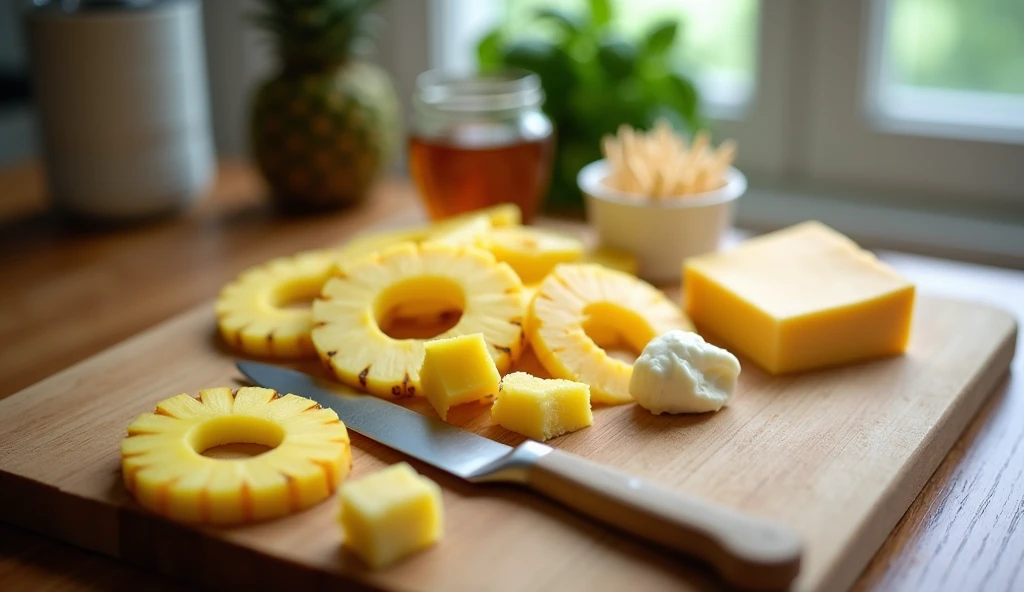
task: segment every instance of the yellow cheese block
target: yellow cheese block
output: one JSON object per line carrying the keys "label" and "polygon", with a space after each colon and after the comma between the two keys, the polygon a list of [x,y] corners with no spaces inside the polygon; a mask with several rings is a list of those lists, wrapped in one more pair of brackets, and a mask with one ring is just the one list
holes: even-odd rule
{"label": "yellow cheese block", "polygon": [[586,384],[560,379],[542,379],[523,372],[516,372],[507,375],[502,379],[498,396],[491,410],[491,422],[540,442],[593,424],[590,397],[590,388]]}
{"label": "yellow cheese block", "polygon": [[532,227],[508,227],[506,228],[495,228],[482,237],[478,245],[492,252],[498,261],[508,263],[519,276],[524,284],[539,283],[557,264],[578,261],[584,256],[583,243],[574,237]]}
{"label": "yellow cheese block", "polygon": [[340,520],[344,533],[344,545],[372,568],[385,567],[413,552],[428,546],[440,539],[443,529],[443,513],[440,487],[429,479],[416,473],[409,464],[402,462],[357,480],[348,482],[340,490],[341,509]]}
{"label": "yellow cheese block", "polygon": [[842,364],[879,356],[903,353],[908,343],[915,292],[914,285],[846,237],[819,222],[808,222],[746,241],[734,250],[689,258],[684,265],[684,302],[686,311],[700,329],[720,339],[732,350],[745,356],[769,372],[776,374]]}
{"label": "yellow cheese block", "polygon": [[490,398],[497,394],[501,377],[481,333],[427,341],[424,345],[425,354],[420,376],[423,393],[442,419],[446,419],[448,408],[457,405]]}

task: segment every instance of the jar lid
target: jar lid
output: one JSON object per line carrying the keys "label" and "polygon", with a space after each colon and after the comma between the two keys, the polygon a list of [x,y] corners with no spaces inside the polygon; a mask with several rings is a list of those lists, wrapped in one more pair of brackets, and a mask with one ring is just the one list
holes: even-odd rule
{"label": "jar lid", "polygon": [[414,104],[417,109],[452,115],[468,115],[521,110],[539,107],[545,100],[539,77],[535,74],[526,70],[517,69],[469,76],[454,76],[435,70],[424,72],[417,77]]}

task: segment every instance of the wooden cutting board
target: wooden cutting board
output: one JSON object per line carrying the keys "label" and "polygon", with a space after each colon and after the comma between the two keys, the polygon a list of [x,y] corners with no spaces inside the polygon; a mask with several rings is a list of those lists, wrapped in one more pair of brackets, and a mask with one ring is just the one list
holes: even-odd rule
{"label": "wooden cutting board", "polygon": [[[212,305],[200,306],[0,402],[0,519],[191,582],[209,586],[328,587],[340,581],[386,590],[674,590],[718,588],[721,584],[706,570],[603,529],[527,492],[496,486],[470,486],[418,462],[413,465],[443,486],[447,534],[438,546],[384,572],[371,573],[341,549],[334,499],[295,516],[251,526],[225,529],[203,529],[169,523],[138,508],[121,485],[118,445],[130,420],[170,395],[213,386],[238,386],[234,357],[217,340]],[[806,552],[797,590],[847,589],[866,564],[1007,369],[1014,354],[1016,323],[1010,315],[985,305],[920,296],[917,305],[911,346],[905,356],[787,377],[771,378],[745,362],[735,401],[720,413],[692,416],[654,416],[634,405],[596,409],[594,426],[552,441],[554,445],[682,491],[790,525],[805,537]],[[450,412],[452,422],[512,446],[523,439],[489,423],[486,407],[469,405]],[[355,478],[402,459],[400,454],[353,434]],[[409,405],[429,413],[422,400]],[[319,372],[315,363],[296,368]]]}

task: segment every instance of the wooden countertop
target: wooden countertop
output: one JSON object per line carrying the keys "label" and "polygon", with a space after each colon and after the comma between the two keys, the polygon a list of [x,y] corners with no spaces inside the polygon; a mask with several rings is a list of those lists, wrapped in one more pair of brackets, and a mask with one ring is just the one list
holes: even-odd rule
{"label": "wooden countertop", "polygon": [[[272,256],[339,241],[362,228],[388,220],[416,221],[424,217],[410,187],[401,181],[383,182],[367,205],[347,212],[306,218],[280,219],[259,199],[264,189],[245,164],[222,164],[217,184],[200,207],[177,219],[100,233],[68,228],[46,214],[42,183],[36,168],[28,166],[0,172],[0,342],[0,399],[61,369],[214,296],[221,285],[244,268]],[[1024,590],[1024,386],[1021,355],[1016,356],[1012,372],[947,457],[856,584],[854,590]],[[0,525],[0,590],[114,588],[177,589],[176,583],[7,525]],[[921,291],[993,303],[1024,319],[1024,272],[886,252],[882,256],[918,284]]]}

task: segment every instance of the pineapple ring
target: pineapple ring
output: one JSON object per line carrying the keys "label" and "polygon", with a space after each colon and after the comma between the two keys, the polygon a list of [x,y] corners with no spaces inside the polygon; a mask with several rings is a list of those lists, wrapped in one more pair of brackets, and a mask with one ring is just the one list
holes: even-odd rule
{"label": "pineapple ring", "polygon": [[316,250],[274,259],[243,271],[236,280],[224,287],[217,299],[216,310],[220,332],[225,342],[250,355],[283,358],[313,357],[315,353],[310,336],[313,324],[311,312],[308,307],[287,307],[288,303],[316,297],[329,277],[333,266],[339,258],[337,253],[325,250]]}
{"label": "pineapple ring", "polygon": [[424,339],[394,339],[379,327],[395,311],[418,301],[438,302],[462,311],[460,319],[437,339],[481,332],[499,371],[504,372],[520,357],[524,339],[522,326],[524,307],[522,282],[507,264],[497,262],[491,254],[475,247],[429,243],[419,244],[404,243],[383,250],[347,266],[325,284],[321,297],[314,301],[312,309],[314,322],[312,340],[324,364],[344,383],[382,397],[400,397],[421,394],[419,371],[424,359]]}
{"label": "pineapple ring", "polygon": [[[121,444],[123,482],[141,506],[162,516],[189,523],[232,524],[274,518],[304,509],[328,498],[351,471],[351,452],[348,431],[333,410],[321,408],[315,401],[289,394],[282,396],[272,389],[245,387],[234,393],[227,387],[201,390],[198,400],[184,393],[158,403],[155,412],[142,414],[128,427],[128,435]],[[274,447],[265,453],[242,459],[215,459],[200,454],[209,448],[229,443],[253,443]]]}
{"label": "pineapple ring", "polygon": [[623,404],[633,400],[629,392],[632,365],[610,356],[602,347],[614,342],[624,342],[637,352],[641,351],[651,339],[667,331],[675,329],[693,331],[693,327],[686,315],[660,291],[636,277],[595,264],[561,264],[541,284],[529,307],[527,322],[530,343],[539,361],[552,376],[590,384],[592,402],[603,404]]}

